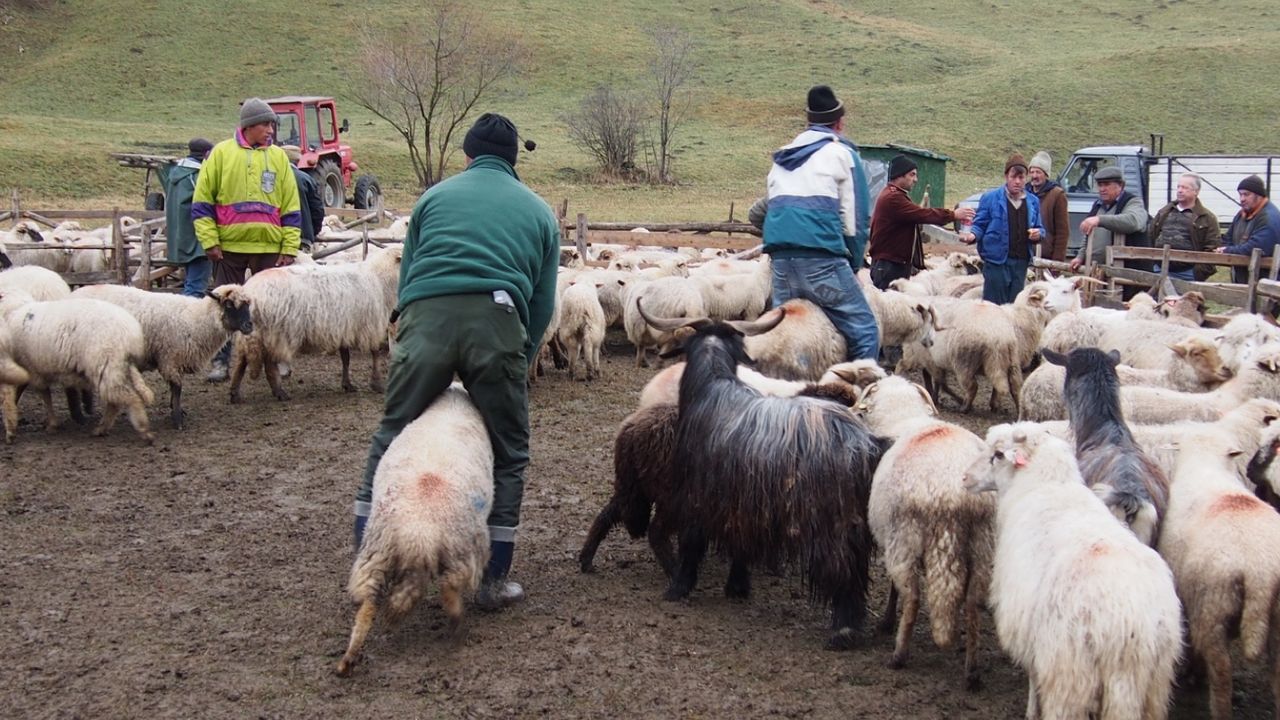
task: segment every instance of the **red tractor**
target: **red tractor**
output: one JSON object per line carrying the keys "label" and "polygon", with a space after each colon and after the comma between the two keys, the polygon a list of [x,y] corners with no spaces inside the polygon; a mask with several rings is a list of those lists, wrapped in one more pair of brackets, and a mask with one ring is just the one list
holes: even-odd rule
{"label": "red tractor", "polygon": [[351,147],[339,142],[339,133],[349,130],[349,123],[345,118],[339,127],[335,102],[332,97],[307,96],[284,96],[265,100],[280,117],[274,141],[280,145],[297,145],[303,153],[298,167],[309,172],[320,184],[325,207],[342,207],[346,201],[348,188],[352,189],[352,206],[361,209],[375,208],[379,203],[381,196],[380,184],[373,175],[363,175],[353,178],[358,169]]}

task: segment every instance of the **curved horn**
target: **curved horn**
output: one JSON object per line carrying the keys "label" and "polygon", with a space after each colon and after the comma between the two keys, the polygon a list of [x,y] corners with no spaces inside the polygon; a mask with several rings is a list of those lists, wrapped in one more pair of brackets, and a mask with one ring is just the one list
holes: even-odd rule
{"label": "curved horn", "polygon": [[1073,279],[1075,280],[1077,289],[1079,289],[1080,284],[1087,282],[1099,285],[1107,285],[1104,281],[1098,279],[1090,276],[1077,276]]}
{"label": "curved horn", "polygon": [[696,320],[692,321],[685,318],[656,318],[651,316],[643,310],[641,299],[637,297],[636,302],[637,309],[647,324],[660,331],[665,332],[673,332],[678,329],[693,324]]}
{"label": "curved horn", "polygon": [[727,321],[729,325],[748,336],[765,333],[777,326],[785,318],[786,312],[784,306],[780,306],[754,321]]}
{"label": "curved horn", "polygon": [[940,322],[935,308],[931,304],[928,308],[928,312],[932,326],[935,331],[942,331],[946,329]]}

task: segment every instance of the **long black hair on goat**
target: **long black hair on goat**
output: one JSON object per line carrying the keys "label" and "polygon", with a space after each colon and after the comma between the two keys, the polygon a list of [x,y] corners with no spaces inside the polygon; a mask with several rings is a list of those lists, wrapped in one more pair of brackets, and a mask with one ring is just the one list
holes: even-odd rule
{"label": "long black hair on goat", "polygon": [[666,594],[667,599],[685,598],[696,584],[698,568],[710,542],[731,558],[731,570],[725,593],[732,598],[750,595],[749,565],[796,563],[801,569],[812,599],[833,605],[831,647],[848,648],[863,623],[873,541],[865,518],[872,476],[888,443],[871,434],[847,409],[825,399],[765,397],[736,378],[737,364],[749,362],[744,346],[744,332],[760,332],[782,320],[780,308],[754,324],[644,318],[660,330],[675,331],[676,347],[664,355],[685,353],[688,363],[681,379],[674,465],[683,476],[677,510],[680,526],[679,565]]}
{"label": "long black hair on goat", "polygon": [[1125,522],[1143,542],[1153,546],[1158,536],[1159,522],[1167,507],[1169,483],[1165,474],[1135,441],[1123,418],[1119,397],[1119,382],[1115,368],[1119,361],[1118,352],[1105,353],[1098,348],[1076,348],[1065,356],[1050,350],[1042,351],[1046,361],[1065,367],[1064,396],[1068,409],[1070,427],[1075,435],[1077,462],[1086,485],[1090,486],[1117,516]]}

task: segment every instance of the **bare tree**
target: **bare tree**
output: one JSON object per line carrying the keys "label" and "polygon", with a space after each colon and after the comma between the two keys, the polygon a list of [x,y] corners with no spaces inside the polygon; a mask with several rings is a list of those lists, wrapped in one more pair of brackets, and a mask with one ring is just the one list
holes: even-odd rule
{"label": "bare tree", "polygon": [[609,86],[599,86],[584,99],[577,110],[563,117],[563,121],[568,126],[570,141],[596,159],[603,173],[610,176],[628,178],[634,176],[636,156],[643,128],[642,105],[630,94],[617,91]]}
{"label": "bare tree", "polygon": [[476,104],[500,82],[518,73],[525,59],[525,50],[506,36],[499,37],[481,25],[475,12],[455,0],[433,0],[425,7],[425,17],[419,22],[406,22],[393,32],[366,27],[360,35],[357,65],[351,81],[351,94],[358,103],[386,121],[403,137],[409,149],[412,167],[422,188],[427,188],[443,179],[445,168],[457,146],[451,145]]}
{"label": "bare tree", "polygon": [[694,41],[689,33],[677,27],[659,27],[650,32],[654,45],[654,54],[649,64],[649,76],[658,104],[656,136],[653,140],[655,146],[656,178],[657,182],[670,182],[672,178],[670,163],[672,159],[671,144],[676,131],[685,118],[691,105],[690,96],[682,90],[692,76],[694,68]]}

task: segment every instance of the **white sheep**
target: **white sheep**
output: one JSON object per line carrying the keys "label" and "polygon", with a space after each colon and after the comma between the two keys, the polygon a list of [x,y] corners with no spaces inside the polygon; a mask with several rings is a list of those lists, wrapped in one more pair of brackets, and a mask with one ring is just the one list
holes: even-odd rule
{"label": "white sheep", "polygon": [[880,334],[880,343],[882,347],[901,346],[918,341],[926,346],[931,345],[935,337],[934,332],[944,329],[939,322],[937,313],[929,299],[893,291],[883,292],[868,284],[864,290],[869,305],[876,319]]}
{"label": "white sheep", "polygon": [[706,316],[702,295],[687,278],[667,277],[652,281],[634,280],[625,285],[623,297],[623,320],[628,339],[636,348],[636,367],[648,367],[647,351],[651,350],[658,351],[670,338],[670,334],[657,331],[643,319],[637,306],[637,301],[642,300],[650,315],[671,318],[701,318]]}
{"label": "white sheep", "polygon": [[1280,401],[1280,344],[1273,343],[1262,347],[1254,354],[1253,360],[1241,368],[1238,374],[1212,391],[1203,393],[1183,393],[1168,389],[1134,386],[1120,388],[1120,397],[1124,416],[1130,423],[1157,424],[1189,420],[1217,420],[1229,411],[1254,398],[1262,398]]}
{"label": "white sheep", "polygon": [[186,414],[182,407],[182,375],[194,373],[204,368],[235,332],[249,334],[252,330],[250,299],[239,285],[230,284],[215,288],[200,298],[168,293],[155,293],[131,287],[115,285],[92,285],[79,288],[72,296],[102,300],[124,308],[138,320],[142,327],[146,350],[145,358],[140,364],[143,369],[156,369],[169,386],[172,426],[178,429],[183,428]]}
{"label": "white sheep", "polygon": [[895,375],[866,387],[856,408],[874,434],[892,438],[895,444],[882,456],[874,476],[868,504],[868,521],[894,586],[882,627],[892,629],[895,595],[902,594],[902,612],[890,667],[903,667],[920,605],[922,583],[934,641],[940,648],[951,648],[958,635],[957,621],[962,613],[965,620],[965,670],[967,687],[974,689],[978,684],[977,648],[981,631],[980,609],[990,578],[994,536],[995,498],[967,492],[963,485],[965,469],[986,452],[986,445],[972,432],[937,418],[937,410],[923,388]]}
{"label": "white sheep", "polygon": [[785,315],[781,323],[768,332],[746,337],[746,349],[757,370],[768,376],[790,380],[813,381],[818,379],[826,369],[846,359],[846,342],[822,309],[807,300],[793,299],[783,304]]}
{"label": "white sheep", "polygon": [[71,289],[58,273],[40,266],[15,266],[0,272],[0,292],[7,290],[21,290],[32,296],[35,300],[40,301],[64,299],[71,294]]}
{"label": "white sheep", "polygon": [[600,305],[596,285],[584,282],[573,284],[564,290],[561,300],[561,306],[557,335],[568,357],[570,377],[577,380],[579,362],[585,363],[585,379],[600,377],[600,352],[604,341],[606,328],[604,311]]}
{"label": "white sheep", "polygon": [[919,369],[924,374],[926,386],[937,403],[941,391],[950,392],[946,384],[946,376],[954,373],[964,396],[961,400],[961,412],[967,412],[972,408],[978,389],[977,376],[985,374],[992,387],[990,409],[995,412],[1000,397],[1007,397],[1017,413],[1018,395],[1022,381],[1021,358],[1024,348],[1021,323],[1014,321],[1023,313],[1028,314],[1028,325],[1036,321],[1039,311],[1024,307],[1025,299],[1021,299],[1013,306],[1000,306],[984,301],[953,300],[948,302],[936,297],[933,302],[939,320],[945,330],[937,332],[931,347],[918,342],[905,344],[898,372]]}
{"label": "white sheep", "polygon": [[[1124,365],[1117,366],[1117,374],[1123,386],[1136,386],[1161,387],[1188,393],[1203,393],[1218,387],[1233,375],[1222,361],[1216,345],[1202,338],[1194,337],[1169,346],[1164,355],[1164,367],[1157,369],[1139,369]],[[1020,396],[1020,419],[1031,421],[1057,420],[1068,416],[1062,392],[1066,369],[1051,363],[1043,363],[1024,379]]]}
{"label": "white sheep", "polygon": [[1280,329],[1268,322],[1258,314],[1242,314],[1234,317],[1222,327],[1215,338],[1224,363],[1235,372],[1252,360],[1254,355],[1263,345],[1280,341]]}
{"label": "white sheep", "polygon": [[[8,231],[0,231],[0,257],[6,258],[12,265],[44,267],[55,272],[67,272],[70,266],[72,252],[69,243],[57,238],[50,233],[42,233],[37,224],[31,221],[21,221]],[[9,246],[17,243],[40,243],[43,247],[35,248],[18,248]]]}
{"label": "white sheep", "polygon": [[1238,630],[1245,659],[1253,662],[1270,654],[1273,693],[1280,699],[1280,634],[1277,599],[1280,594],[1280,556],[1273,550],[1280,545],[1280,515],[1246,489],[1233,465],[1238,450],[1229,439],[1209,435],[1180,453],[1172,481],[1170,498],[1158,547],[1172,570],[1185,608],[1191,649],[1207,664],[1211,715],[1216,720],[1231,717],[1232,691],[1230,640],[1234,631]]}
{"label": "white sheep", "polygon": [[374,476],[371,510],[364,538],[348,579],[348,593],[358,608],[347,651],[337,665],[337,675],[349,676],[381,604],[393,621],[409,612],[435,578],[440,583],[441,603],[455,634],[461,629],[464,597],[476,590],[489,555],[487,519],[493,500],[493,454],[484,421],[463,389],[456,383],[439,397],[390,444]]}
{"label": "white sheep", "polygon": [[[132,427],[150,444],[155,437],[149,428],[146,407],[155,400],[137,367],[145,354],[145,342],[139,322],[124,309],[99,300],[72,298],[49,301],[36,301],[28,294],[18,290],[0,290],[0,316],[12,336],[12,360],[29,374],[29,385],[41,391],[45,406],[47,428],[54,431],[58,424],[52,408],[51,385],[90,389],[103,402],[102,418],[92,434],[99,437],[110,431],[122,409],[126,410]],[[5,401],[6,408],[13,406],[16,411],[5,415],[6,442],[12,442],[17,430],[16,399]]]}
{"label": "white sheep", "polygon": [[1240,477],[1244,477],[1250,460],[1264,442],[1264,435],[1280,418],[1280,403],[1266,398],[1254,398],[1225,412],[1220,419],[1213,421],[1188,421],[1159,425],[1132,425],[1131,429],[1134,439],[1148,455],[1169,477],[1173,476],[1178,457],[1183,448],[1190,448],[1202,443],[1204,438],[1210,435],[1227,439],[1240,454],[1235,458],[1234,469]]}
{"label": "white sheep", "polygon": [[762,314],[771,297],[772,279],[770,262],[766,259],[759,261],[728,261],[707,263],[690,270],[691,279],[701,292],[708,317],[717,320],[754,320]]}
{"label": "white sheep", "polygon": [[339,353],[342,360],[342,385],[344,390],[354,391],[349,368],[351,350],[369,352],[372,364],[370,386],[376,392],[382,391],[382,374],[379,365],[379,350],[386,340],[390,315],[396,306],[401,254],[401,246],[394,246],[372,254],[363,263],[334,266],[310,265],[273,268],[256,274],[244,284],[242,291],[251,301],[254,333],[237,338],[230,393],[232,402],[241,402],[240,384],[250,364],[264,368],[273,394],[280,401],[289,397],[280,384],[278,363],[291,363],[297,353]]}
{"label": "white sheep", "polygon": [[30,381],[30,374],[15,361],[13,338],[6,322],[0,321],[0,407],[6,433],[6,442],[10,442],[17,423],[18,412],[17,406],[16,388],[27,385]]}
{"label": "white sheep", "polygon": [[995,554],[990,601],[1001,646],[1029,675],[1027,717],[1125,719],[1166,717],[1175,668],[1181,653],[1181,609],[1171,573],[1161,558],[1119,523],[1094,492],[1084,486],[1072,447],[1032,424],[994,426],[985,438],[990,449],[969,468],[964,484],[973,491],[998,490]]}
{"label": "white sheep", "polygon": [[[832,366],[815,382],[819,385],[842,385],[852,388],[860,389],[885,377],[886,373],[875,361],[864,359],[839,363]],[[685,362],[679,362],[665,368],[648,381],[642,390],[637,410],[660,404],[678,404],[679,383],[685,368]],[[813,383],[773,378],[740,364],[737,369],[737,377],[764,395],[791,397],[798,395]]]}

